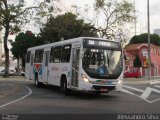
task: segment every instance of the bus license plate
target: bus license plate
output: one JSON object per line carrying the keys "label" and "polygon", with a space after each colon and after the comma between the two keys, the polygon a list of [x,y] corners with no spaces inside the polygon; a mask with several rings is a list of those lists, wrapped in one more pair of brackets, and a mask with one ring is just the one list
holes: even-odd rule
{"label": "bus license plate", "polygon": [[100,89],[101,92],[107,92],[109,90],[107,89]]}

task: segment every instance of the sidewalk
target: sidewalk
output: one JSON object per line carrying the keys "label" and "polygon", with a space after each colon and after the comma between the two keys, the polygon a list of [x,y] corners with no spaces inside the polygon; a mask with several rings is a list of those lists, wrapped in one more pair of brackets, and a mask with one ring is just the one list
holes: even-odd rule
{"label": "sidewalk", "polygon": [[23,76],[10,76],[9,78],[5,78],[2,76],[0,76],[0,80],[3,80],[1,81],[6,80],[24,80],[27,79]]}
{"label": "sidewalk", "polygon": [[125,80],[122,82],[127,83],[131,83],[140,84],[138,83],[144,84],[148,84],[146,83],[153,84],[160,83],[160,77],[151,77],[149,81],[148,77],[143,77],[141,78],[126,78],[122,79]]}

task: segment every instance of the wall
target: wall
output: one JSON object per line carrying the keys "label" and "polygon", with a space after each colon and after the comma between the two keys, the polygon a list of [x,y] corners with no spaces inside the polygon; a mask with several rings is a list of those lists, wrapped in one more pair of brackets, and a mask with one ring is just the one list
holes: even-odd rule
{"label": "wall", "polygon": [[[151,57],[150,56],[151,60],[151,63],[153,63],[153,65],[151,69],[151,75],[154,76],[160,76],[160,47],[153,45],[151,45],[151,55],[150,53]],[[133,54],[131,55],[136,55],[138,52],[139,57],[142,62],[142,67],[143,65],[142,70],[142,76],[148,76],[148,68],[149,67],[145,66],[144,62],[145,64],[145,56],[148,60],[148,47],[146,45],[142,45],[142,47],[141,44],[139,46],[141,46],[138,50],[138,47],[137,50],[130,50],[126,52]],[[130,59],[127,64],[129,64],[129,62],[134,62],[134,61],[135,60],[134,59]],[[132,60],[133,60],[133,61],[130,61]],[[130,68],[131,70],[131,67]]]}

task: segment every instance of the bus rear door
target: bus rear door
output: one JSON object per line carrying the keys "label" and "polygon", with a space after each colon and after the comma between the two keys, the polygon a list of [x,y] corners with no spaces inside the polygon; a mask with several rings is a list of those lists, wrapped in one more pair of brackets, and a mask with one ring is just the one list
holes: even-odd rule
{"label": "bus rear door", "polygon": [[35,54],[31,53],[31,58],[29,68],[29,79],[32,80],[34,79],[33,68],[34,59],[34,55]]}
{"label": "bus rear door", "polygon": [[78,73],[79,69],[79,65],[80,53],[80,43],[75,43],[77,44],[73,44],[72,47],[72,70],[71,85],[72,88],[77,88],[78,87],[78,83],[79,71]]}
{"label": "bus rear door", "polygon": [[42,77],[43,83],[47,83],[48,81],[49,70],[48,69],[49,55],[49,51],[45,51],[44,54],[43,59],[44,57],[43,64],[43,68]]}

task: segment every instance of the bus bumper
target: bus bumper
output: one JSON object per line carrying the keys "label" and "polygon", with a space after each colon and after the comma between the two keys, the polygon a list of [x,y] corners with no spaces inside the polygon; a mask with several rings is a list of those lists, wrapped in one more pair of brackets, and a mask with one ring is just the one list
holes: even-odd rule
{"label": "bus bumper", "polygon": [[113,90],[120,91],[121,90],[122,82],[118,82],[120,81],[116,82],[113,84],[94,84],[83,82],[82,82],[80,86],[81,90],[86,91],[94,91],[92,92],[96,91],[99,91],[101,93],[106,93]]}

